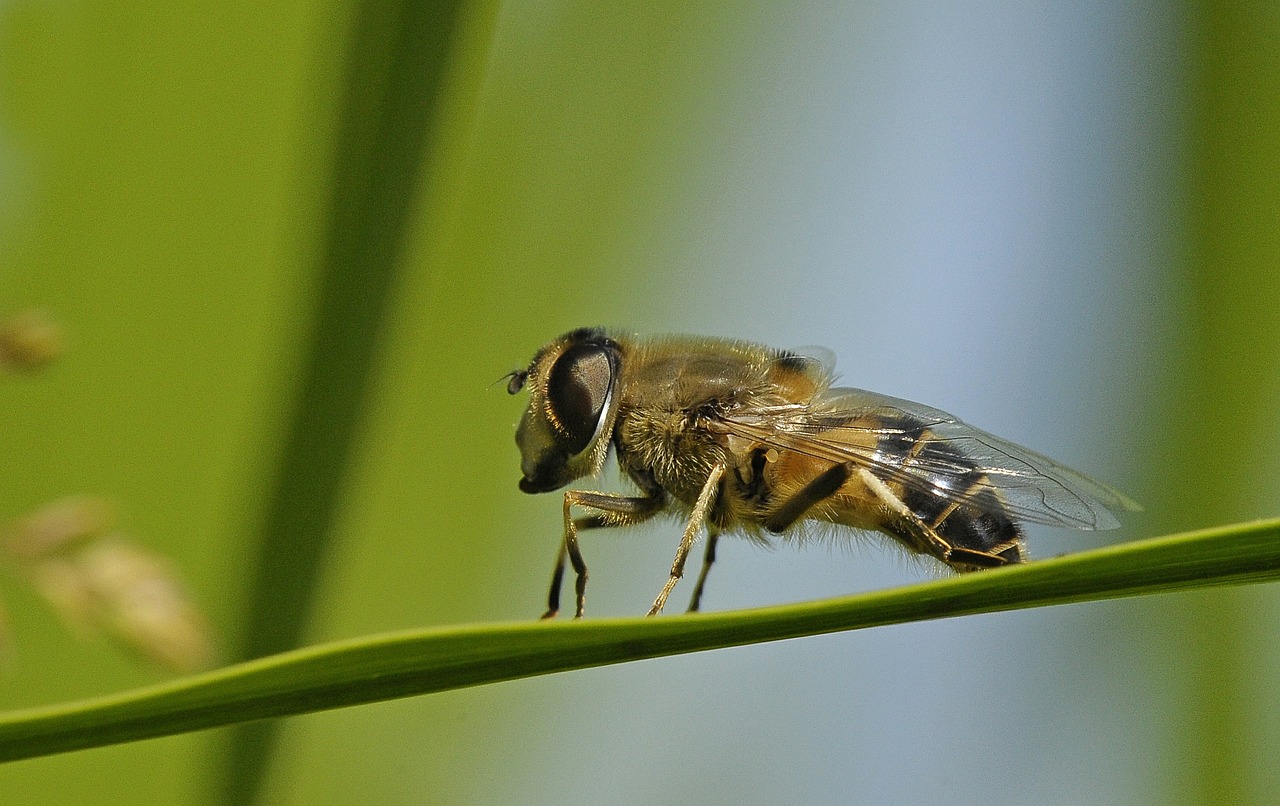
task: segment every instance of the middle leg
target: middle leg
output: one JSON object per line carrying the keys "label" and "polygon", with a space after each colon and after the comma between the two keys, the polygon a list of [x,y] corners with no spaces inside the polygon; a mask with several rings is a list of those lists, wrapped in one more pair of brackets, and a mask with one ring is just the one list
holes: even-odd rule
{"label": "middle leg", "polygon": [[697,612],[700,608],[700,603],[709,571],[716,559],[716,551],[719,533],[710,529],[702,567],[693,592],[687,612]]}
{"label": "middle leg", "polygon": [[671,568],[668,579],[653,603],[648,615],[653,616],[660,612],[673,588],[682,576],[685,563],[690,550],[705,522],[720,482],[726,468],[722,463],[713,467],[696,501]]}

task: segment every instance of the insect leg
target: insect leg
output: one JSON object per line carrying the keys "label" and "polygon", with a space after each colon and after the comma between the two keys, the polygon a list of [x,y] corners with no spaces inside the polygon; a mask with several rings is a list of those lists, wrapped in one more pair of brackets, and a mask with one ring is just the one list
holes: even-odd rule
{"label": "insect leg", "polygon": [[700,607],[700,602],[708,573],[716,558],[716,550],[719,534],[713,530],[709,530],[708,540],[704,556],[703,564],[690,601],[688,612],[697,612]]}
{"label": "insect leg", "polygon": [[896,514],[915,527],[916,536],[923,540],[923,545],[917,546],[917,550],[922,550],[944,561],[949,557],[952,547],[937,531],[924,522],[880,479],[868,470],[864,468],[858,470],[860,479],[874,494]]}
{"label": "insect leg", "polygon": [[[917,550],[927,553],[958,570],[969,570],[1007,565],[1011,560],[1001,555],[982,550],[959,547],[940,533],[937,526],[954,512],[955,507],[948,507],[942,516],[932,524],[925,521],[915,512],[882,481],[867,469],[863,468],[858,470],[859,477],[872,492],[910,527],[910,536],[895,531],[895,534]],[[1021,545],[1016,541],[1011,545]]]}
{"label": "insect leg", "polygon": [[851,474],[851,465],[847,463],[834,465],[811,480],[765,519],[763,525],[769,531],[778,535],[802,517],[814,505],[833,494],[842,487]]}
{"label": "insect leg", "polygon": [[929,506],[921,507],[908,503],[920,519],[929,521],[930,528],[942,535],[952,548],[946,561],[958,570],[993,567],[1025,561],[1024,544],[1021,533],[1016,524],[1003,512],[998,500],[985,484],[986,476],[976,476],[959,498],[950,502],[932,517],[928,515]]}
{"label": "insect leg", "polygon": [[567,554],[566,542],[562,539],[560,546],[557,553],[557,558],[554,566],[550,588],[548,594],[548,608],[540,618],[544,620],[552,618],[558,614],[560,597]]}
{"label": "insect leg", "polygon": [[[624,496],[590,491],[568,490],[564,496],[564,536],[554,569],[548,596],[548,608],[542,619],[554,617],[558,613],[561,587],[567,557],[576,574],[576,596],[575,619],[583,615],[585,590],[588,572],[580,551],[577,534],[580,529],[626,526],[640,523],[660,511],[665,501],[665,492],[657,485],[644,490],[644,496]],[[578,519],[572,518],[572,508],[575,506],[596,510],[598,514]]]}
{"label": "insect leg", "polygon": [[689,552],[705,522],[721,478],[726,468],[722,463],[713,467],[699,495],[677,551],[668,579],[654,602],[648,615],[653,616],[661,611],[670,593],[683,574],[683,568]]}

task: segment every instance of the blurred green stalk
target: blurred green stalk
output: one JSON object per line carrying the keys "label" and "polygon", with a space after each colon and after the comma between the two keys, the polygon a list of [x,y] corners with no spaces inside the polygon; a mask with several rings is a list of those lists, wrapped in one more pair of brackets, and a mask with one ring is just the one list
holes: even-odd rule
{"label": "blurred green stalk", "polygon": [[[1212,522],[1274,511],[1274,491],[1263,499],[1257,494],[1268,464],[1258,437],[1274,439],[1280,391],[1280,330],[1275,309],[1280,299],[1280,59],[1280,5],[1237,1],[1203,3],[1195,10],[1192,49],[1192,99],[1189,174],[1188,363],[1172,421],[1179,460],[1164,477],[1172,514],[1182,523]],[[1270,627],[1259,630],[1252,610],[1261,592],[1225,591],[1188,600],[1178,614],[1188,638],[1187,666],[1190,688],[1178,701],[1184,706],[1182,758],[1177,758],[1173,799],[1196,804],[1275,802],[1280,793],[1256,791],[1263,772],[1257,768],[1258,717],[1250,703],[1270,700],[1254,684],[1260,676],[1249,668],[1252,643],[1269,639]]]}
{"label": "blurred green stalk", "polygon": [[[452,39],[465,7],[461,0],[366,0],[355,2],[344,77],[347,83],[338,113],[328,207],[315,269],[316,289],[296,393],[261,527],[261,538],[239,656],[246,660],[297,647],[307,625],[321,568],[330,545],[343,487],[360,436],[376,368],[383,318],[394,293],[414,212]],[[255,801],[275,743],[275,722],[251,723],[235,732],[225,768],[223,794],[226,803],[249,803]]]}

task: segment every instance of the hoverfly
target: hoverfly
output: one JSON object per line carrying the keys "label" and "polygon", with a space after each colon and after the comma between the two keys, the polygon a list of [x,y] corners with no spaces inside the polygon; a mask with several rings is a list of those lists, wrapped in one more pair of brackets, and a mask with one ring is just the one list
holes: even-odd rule
{"label": "hoverfly", "polygon": [[705,526],[708,534],[703,565],[692,594],[689,611],[698,610],[719,535],[736,532],[763,542],[808,521],[882,532],[912,552],[932,557],[960,573],[1026,561],[1022,521],[1088,530],[1118,527],[1114,512],[1140,508],[1123,494],[1034,452],[966,424],[942,410],[864,390],[832,387],[832,367],[816,358],[745,342],[695,337],[638,338],[585,327],[559,337],[536,353],[528,367],[508,375],[511,395],[528,386],[531,400],[515,435],[523,459],[520,489],[528,494],[555,491],[580,478],[599,474],[612,447],[622,474],[638,487],[636,496],[571,489],[563,494],[563,537],[554,568],[545,619],[557,614],[566,559],[576,574],[576,617],[583,616],[587,570],[579,545],[580,530],[634,525],[662,512],[681,513],[688,519],[671,570],[648,615],[658,614],[682,574],[688,554]]}

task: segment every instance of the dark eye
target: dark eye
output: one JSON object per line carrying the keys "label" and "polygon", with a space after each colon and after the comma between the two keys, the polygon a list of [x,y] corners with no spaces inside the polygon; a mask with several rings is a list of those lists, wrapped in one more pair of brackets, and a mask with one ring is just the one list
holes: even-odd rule
{"label": "dark eye", "polygon": [[606,348],[595,345],[579,345],[568,348],[553,365],[548,378],[546,397],[551,411],[558,425],[557,431],[562,446],[569,455],[578,454],[587,448],[595,434],[612,390],[614,378],[613,357]]}

